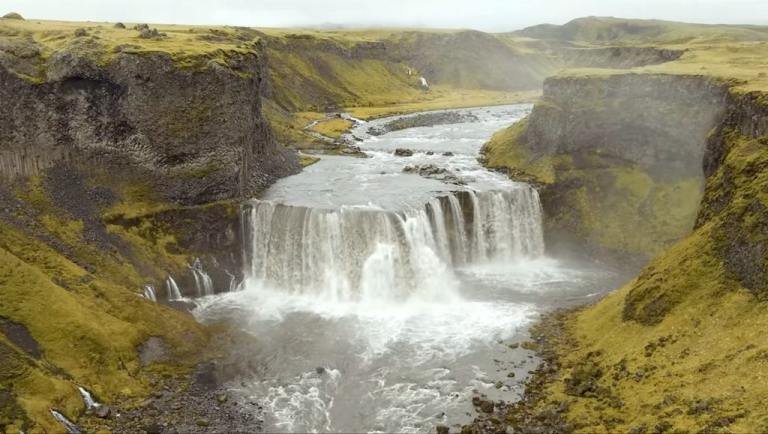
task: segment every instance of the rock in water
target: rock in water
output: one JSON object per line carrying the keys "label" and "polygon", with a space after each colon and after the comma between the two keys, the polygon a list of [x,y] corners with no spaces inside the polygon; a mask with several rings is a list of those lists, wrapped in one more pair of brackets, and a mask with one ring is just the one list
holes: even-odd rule
{"label": "rock in water", "polygon": [[397,156],[405,157],[409,157],[413,155],[413,151],[409,149],[402,148],[398,148],[394,151],[394,155]]}
{"label": "rock in water", "polygon": [[436,428],[436,433],[439,434],[448,434],[449,432],[449,427],[448,427],[444,425],[437,425]]}

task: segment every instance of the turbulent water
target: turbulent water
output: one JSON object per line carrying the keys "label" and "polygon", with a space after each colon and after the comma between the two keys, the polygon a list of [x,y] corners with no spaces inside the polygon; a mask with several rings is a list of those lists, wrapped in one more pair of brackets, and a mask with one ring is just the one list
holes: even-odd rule
{"label": "turbulent water", "polygon": [[[431,127],[412,128],[375,137],[366,135],[367,128],[387,120],[362,125],[353,132],[370,158],[328,157],[296,176],[281,180],[263,196],[244,207],[247,235],[245,283],[242,291],[213,295],[200,274],[197,291],[203,296],[195,313],[203,322],[227,321],[254,338],[231,348],[230,363],[238,368],[230,385],[234,395],[264,408],[268,431],[314,432],[428,432],[437,424],[458,425],[472,419],[471,396],[481,392],[495,399],[517,400],[528,370],[536,363],[526,350],[509,346],[526,338],[526,328],[542,310],[585,300],[614,286],[618,276],[590,265],[566,263],[545,256],[541,206],[535,189],[481,168],[476,159],[480,146],[495,131],[520,119],[531,109],[526,105],[465,110],[477,121]],[[403,170],[407,165],[431,164],[452,171],[462,182],[447,183]],[[410,157],[394,156],[393,149],[406,147],[416,152]]]}

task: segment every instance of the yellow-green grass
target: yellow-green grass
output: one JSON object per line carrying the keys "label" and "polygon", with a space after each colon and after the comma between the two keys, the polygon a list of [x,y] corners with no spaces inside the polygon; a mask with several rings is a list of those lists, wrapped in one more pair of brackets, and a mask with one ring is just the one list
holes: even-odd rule
{"label": "yellow-green grass", "polygon": [[320,161],[321,158],[314,156],[301,154],[299,162],[302,167],[307,167]]}
{"label": "yellow-green grass", "polygon": [[408,100],[408,99],[381,105],[361,106],[350,106],[345,109],[354,116],[363,119],[370,119],[394,115],[433,110],[489,106],[528,102],[533,102],[541,95],[539,90],[510,92],[475,89],[461,89],[439,86],[433,86],[428,93],[419,94],[418,98]]}
{"label": "yellow-green grass", "polygon": [[336,117],[325,120],[316,123],[312,128],[312,130],[324,136],[336,139],[348,131],[355,124],[351,121],[346,119]]}
{"label": "yellow-green grass", "polygon": [[[137,346],[150,336],[163,336],[170,345],[176,358],[191,358],[204,340],[204,332],[192,318],[141,298],[129,273],[98,272],[95,276],[42,243],[36,241],[11,226],[2,225],[0,233],[0,284],[3,288],[3,296],[0,302],[0,316],[25,325],[43,350],[43,368],[34,368],[40,363],[24,362],[32,367],[8,379],[28,417],[47,429],[57,429],[48,412],[48,407],[60,408],[74,419],[83,408],[74,385],[85,385],[104,401],[141,396],[149,391],[147,379],[139,374]],[[45,369],[46,365],[54,366],[72,377],[68,388],[63,385],[64,378],[56,368]],[[71,230],[70,236],[75,237],[77,230]],[[49,391],[48,385],[60,384]]]}
{"label": "yellow-green grass", "polygon": [[708,43],[695,43],[660,45],[661,48],[685,50],[684,54],[677,60],[656,65],[644,66],[625,70],[590,68],[575,68],[563,70],[558,74],[568,76],[585,76],[623,74],[628,72],[641,73],[706,76],[733,83],[735,92],[763,91],[768,90],[768,41],[717,41]]}
{"label": "yellow-green grass", "polygon": [[[3,414],[11,407],[0,408],[0,421],[19,427],[25,417],[32,422],[32,431],[56,432],[62,428],[50,417],[49,408],[57,408],[73,420],[84,410],[76,386],[86,386],[104,403],[142,398],[151,390],[147,373],[155,371],[170,374],[182,374],[203,355],[200,350],[207,340],[208,332],[190,316],[147,300],[140,296],[144,284],[162,281],[168,271],[183,268],[190,258],[168,247],[177,240],[162,227],[154,227],[148,219],[135,226],[106,225],[107,232],[120,238],[123,247],[118,251],[106,250],[86,240],[83,233],[85,224],[58,207],[52,201],[41,178],[34,177],[16,191],[37,222],[26,229],[0,222],[0,287],[4,288],[0,302],[0,317],[24,325],[42,349],[43,357],[39,362],[5,340],[0,340],[0,358],[7,370],[0,370],[0,389],[11,391],[24,416]],[[110,209],[102,210],[107,219],[140,216],[170,207],[154,199],[147,185],[139,183],[129,188],[134,179],[109,180],[96,176],[88,181],[113,188],[122,199]],[[137,347],[150,336],[161,336],[169,346],[169,363],[140,368]]]}
{"label": "yellow-green grass", "polygon": [[[539,411],[563,401],[569,405],[566,416],[579,432],[625,432],[644,424],[649,431],[664,421],[674,432],[697,432],[707,429],[734,432],[767,432],[768,422],[768,336],[763,332],[768,325],[768,314],[759,289],[747,288],[727,265],[724,255],[734,254],[728,247],[739,240],[747,240],[751,243],[765,243],[765,234],[758,229],[765,221],[764,209],[768,204],[768,152],[764,149],[765,138],[750,139],[732,132],[726,139],[727,157],[717,173],[709,178],[703,208],[707,217],[694,232],[659,256],[635,279],[595,305],[570,316],[566,329],[569,339],[560,342],[559,353],[562,368],[557,379],[546,386],[543,400],[538,403]],[[575,393],[572,384],[591,384],[589,393]],[[754,272],[764,269],[766,257],[755,257]]]}

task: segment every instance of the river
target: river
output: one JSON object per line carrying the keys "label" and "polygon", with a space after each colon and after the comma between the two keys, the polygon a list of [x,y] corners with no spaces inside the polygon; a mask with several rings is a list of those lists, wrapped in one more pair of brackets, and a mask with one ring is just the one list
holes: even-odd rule
{"label": "river", "polygon": [[[513,401],[521,396],[525,379],[538,362],[530,351],[515,345],[527,339],[527,328],[541,313],[556,307],[589,302],[619,284],[622,276],[594,264],[560,260],[545,255],[541,208],[536,189],[483,168],[477,161],[479,149],[492,134],[529,114],[530,104],[458,110],[465,115],[459,123],[405,129],[375,136],[366,132],[391,120],[386,118],[357,126],[353,132],[369,158],[327,156],[298,175],[283,179],[245,207],[247,277],[243,290],[199,298],[194,315],[205,324],[223,322],[252,337],[251,343],[231,348],[227,357],[237,361],[238,371],[228,386],[235,397],[263,407],[266,431],[296,432],[433,432],[436,425],[460,426],[473,418],[472,396],[482,393],[495,400]],[[395,156],[397,147],[413,150],[413,156]],[[422,177],[416,166],[428,166]]]}

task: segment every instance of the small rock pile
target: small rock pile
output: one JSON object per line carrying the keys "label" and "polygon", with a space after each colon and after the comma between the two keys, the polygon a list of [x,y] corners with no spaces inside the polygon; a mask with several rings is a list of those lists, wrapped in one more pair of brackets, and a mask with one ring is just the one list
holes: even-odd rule
{"label": "small rock pile", "polygon": [[447,183],[457,185],[466,185],[466,180],[445,168],[438,167],[432,164],[426,164],[422,165],[408,165],[403,168],[403,173],[415,173],[423,177],[438,180]]}
{"label": "small rock pile", "polygon": [[167,37],[166,33],[159,32],[156,28],[151,28],[146,24],[139,24],[134,27],[134,31],[135,30],[139,31],[139,38],[146,39],[161,39]]}

